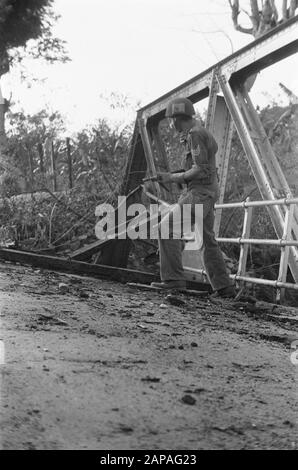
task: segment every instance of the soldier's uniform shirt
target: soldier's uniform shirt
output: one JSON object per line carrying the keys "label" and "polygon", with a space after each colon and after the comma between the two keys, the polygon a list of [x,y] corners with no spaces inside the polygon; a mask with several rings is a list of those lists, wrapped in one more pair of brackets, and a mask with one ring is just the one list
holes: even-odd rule
{"label": "soldier's uniform shirt", "polygon": [[217,199],[219,193],[216,164],[216,154],[218,147],[216,141],[210,132],[204,128],[196,124],[188,133],[182,136],[182,140],[185,146],[185,152],[182,165],[183,169],[187,172],[185,176],[187,180],[187,190],[204,195],[209,195],[215,199]]}

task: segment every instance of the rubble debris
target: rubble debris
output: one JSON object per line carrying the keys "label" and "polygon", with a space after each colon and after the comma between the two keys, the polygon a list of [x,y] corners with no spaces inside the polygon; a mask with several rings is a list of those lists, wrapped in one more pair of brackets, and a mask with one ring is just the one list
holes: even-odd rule
{"label": "rubble debris", "polygon": [[120,430],[125,433],[130,433],[134,431],[132,427],[131,429],[131,427],[126,425],[120,424]]}
{"label": "rubble debris", "polygon": [[196,403],[196,399],[190,395],[187,394],[185,395],[181,398],[181,401],[185,404],[191,405],[195,405]]}
{"label": "rubble debris", "polygon": [[146,382],[151,382],[156,383],[160,382],[161,379],[157,377],[153,377],[147,376],[143,378],[141,378],[141,381]]}
{"label": "rubble debris", "polygon": [[64,293],[70,292],[69,291],[69,286],[67,284],[63,283],[59,283],[58,287],[59,291],[59,292]]}
{"label": "rubble debris", "polygon": [[133,315],[129,312],[124,312],[122,313],[121,311],[121,318],[131,318],[132,316]]}
{"label": "rubble debris", "polygon": [[154,312],[148,311],[146,313],[147,316],[153,316],[156,314]]}
{"label": "rubble debris", "polygon": [[165,299],[165,301],[171,304],[171,305],[180,307],[181,306],[185,306],[186,304],[186,302],[182,299],[178,297],[171,294],[168,294]]}
{"label": "rubble debris", "polygon": [[197,387],[193,392],[193,393],[198,394],[203,393],[201,392],[209,391],[203,387]]}
{"label": "rubble debris", "polygon": [[79,291],[79,297],[85,299],[89,298],[89,294],[85,291]]}

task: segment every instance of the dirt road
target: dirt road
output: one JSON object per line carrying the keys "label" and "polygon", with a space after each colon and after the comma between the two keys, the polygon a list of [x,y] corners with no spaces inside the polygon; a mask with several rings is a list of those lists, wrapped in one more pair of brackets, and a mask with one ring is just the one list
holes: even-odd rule
{"label": "dirt road", "polygon": [[298,366],[290,363],[291,343],[297,338],[298,311],[287,311],[287,316],[247,312],[229,302],[222,305],[212,303],[206,299],[185,298],[182,306],[168,305],[160,293],[143,291],[122,284],[38,270],[31,267],[0,263],[0,339],[1,403],[0,427],[2,449],[276,449],[297,449],[297,404]]}

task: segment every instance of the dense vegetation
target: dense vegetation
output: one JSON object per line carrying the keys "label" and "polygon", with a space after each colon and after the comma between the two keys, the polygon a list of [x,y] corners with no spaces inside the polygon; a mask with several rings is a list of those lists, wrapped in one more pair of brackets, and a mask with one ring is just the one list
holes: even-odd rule
{"label": "dense vegetation", "polygon": [[[93,240],[95,220],[94,209],[99,202],[107,201],[115,203],[121,183],[128,151],[132,126],[121,130],[112,128],[106,120],[99,120],[95,126],[82,130],[70,140],[71,148],[73,179],[73,188],[69,188],[67,150],[62,116],[58,113],[48,114],[45,110],[33,116],[26,116],[22,113],[10,114],[10,128],[5,160],[13,164],[15,173],[3,170],[1,178],[1,226],[1,243],[13,242],[21,247],[67,253]],[[297,128],[298,118],[297,104],[284,108],[274,103],[260,111],[260,117],[269,136],[275,152],[286,175],[294,194],[298,192],[297,182],[298,164],[297,160],[298,134]],[[249,195],[254,200],[261,199],[243,149],[235,132],[233,139],[225,201],[236,201],[243,200]],[[273,247],[263,248],[254,247],[250,250],[249,269],[258,276],[275,278],[280,252],[278,248]],[[232,211],[224,211],[221,227],[221,235],[228,237],[241,235],[243,213],[240,209]],[[275,234],[266,209],[255,209],[252,236],[260,238],[274,238]],[[166,125],[161,124],[165,144],[173,169],[178,168],[181,152],[179,140]],[[235,267],[239,252],[239,247],[230,245],[223,248],[229,257],[234,260]],[[54,150],[57,176],[57,192],[54,191],[51,158],[52,149]],[[142,267],[141,263],[135,259],[135,267]],[[41,154],[44,163],[41,168]],[[26,196],[16,196],[25,192]]]}

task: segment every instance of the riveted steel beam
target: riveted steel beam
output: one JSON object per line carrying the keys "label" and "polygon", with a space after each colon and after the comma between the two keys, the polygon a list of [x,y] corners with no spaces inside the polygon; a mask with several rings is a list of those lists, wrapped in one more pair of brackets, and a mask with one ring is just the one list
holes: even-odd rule
{"label": "riveted steel beam", "polygon": [[238,82],[243,81],[249,76],[297,52],[298,50],[298,17],[296,16],[265,34],[233,54],[172,90],[140,109],[140,112],[143,117],[155,119],[159,120],[163,118],[168,101],[173,98],[178,97],[187,97],[194,103],[208,97],[212,81],[213,70],[216,68],[221,68],[221,74],[225,76],[228,80],[233,76]]}
{"label": "riveted steel beam", "polygon": [[[267,170],[261,157],[254,138],[251,134],[252,129],[248,126],[242,111],[245,105],[241,99],[242,108],[241,108],[231,87],[225,77],[219,74],[218,77],[219,84],[232,117],[238,134],[252,169],[258,187],[263,199],[267,199],[272,200],[276,199],[270,174]],[[268,209],[274,228],[278,236],[282,237],[285,222],[284,218],[284,214],[280,206],[269,206]],[[292,274],[296,282],[298,282],[298,259],[296,247],[291,247],[289,259],[289,263]],[[240,94],[239,89],[237,92],[238,100]]]}

